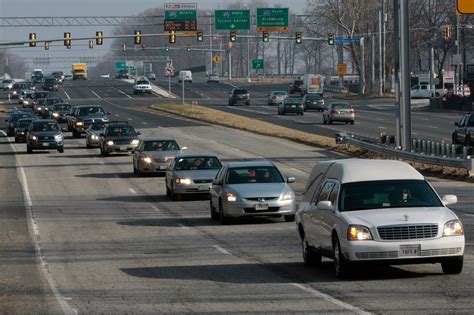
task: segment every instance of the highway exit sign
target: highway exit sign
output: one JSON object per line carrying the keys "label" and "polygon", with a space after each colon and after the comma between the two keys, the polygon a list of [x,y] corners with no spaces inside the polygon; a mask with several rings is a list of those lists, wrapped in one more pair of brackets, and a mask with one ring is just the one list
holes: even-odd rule
{"label": "highway exit sign", "polygon": [[264,69],[264,60],[262,59],[253,59],[252,62],[252,69]]}
{"label": "highway exit sign", "polygon": [[215,10],[215,28],[218,30],[246,30],[250,29],[250,10]]}
{"label": "highway exit sign", "polygon": [[459,14],[474,14],[474,1],[470,0],[457,0],[457,10]]}
{"label": "highway exit sign", "polygon": [[288,24],[289,18],[289,8],[257,8],[257,31],[261,32],[266,31],[285,32],[289,30]]}

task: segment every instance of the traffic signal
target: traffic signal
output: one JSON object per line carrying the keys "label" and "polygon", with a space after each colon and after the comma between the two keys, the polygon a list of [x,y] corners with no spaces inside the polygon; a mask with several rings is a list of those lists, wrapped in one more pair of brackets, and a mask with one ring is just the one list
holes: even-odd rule
{"label": "traffic signal", "polygon": [[262,34],[262,38],[263,42],[268,42],[269,40],[269,32],[267,31],[263,31]]}
{"label": "traffic signal", "polygon": [[450,40],[452,36],[452,30],[450,25],[448,25],[443,27],[443,38],[446,40]]}
{"label": "traffic signal", "polygon": [[167,45],[165,45],[165,51],[168,52],[169,52],[169,46]]}
{"label": "traffic signal", "polygon": [[123,43],[122,46],[122,50],[124,53],[127,49],[127,47],[125,43]]}
{"label": "traffic signal", "polygon": [[134,44],[136,45],[140,45],[141,43],[141,31],[137,30],[134,33]]}
{"label": "traffic signal", "polygon": [[92,49],[94,45],[93,40],[89,40],[89,48]]}
{"label": "traffic signal", "polygon": [[196,33],[197,39],[198,42],[202,42],[203,40],[203,32],[202,30],[198,30]]}
{"label": "traffic signal", "polygon": [[30,42],[29,45],[31,47],[36,47],[36,33],[29,33],[29,38]]}
{"label": "traffic signal", "polygon": [[186,49],[188,53],[189,51],[190,53],[191,49],[190,44],[189,46],[188,44]]}
{"label": "traffic signal", "polygon": [[49,50],[49,42],[45,42],[44,44],[44,48],[45,50]]}
{"label": "traffic signal", "polygon": [[169,35],[169,43],[172,44],[176,43],[176,36],[174,31],[171,31]]}
{"label": "traffic signal", "polygon": [[96,34],[96,45],[102,45],[103,43],[103,32],[101,31],[97,31]]}
{"label": "traffic signal", "polygon": [[71,36],[71,33],[69,32],[65,32],[64,35],[64,46],[65,46],[69,49],[71,45],[71,39],[70,41]]}
{"label": "traffic signal", "polygon": [[328,33],[328,38],[327,40],[329,45],[334,45],[335,41],[335,37],[333,33]]}
{"label": "traffic signal", "polygon": [[230,31],[230,42],[236,42],[237,34],[237,32],[235,31]]}
{"label": "traffic signal", "polygon": [[295,38],[296,44],[301,44],[302,42],[302,33],[300,32],[296,32],[295,34]]}

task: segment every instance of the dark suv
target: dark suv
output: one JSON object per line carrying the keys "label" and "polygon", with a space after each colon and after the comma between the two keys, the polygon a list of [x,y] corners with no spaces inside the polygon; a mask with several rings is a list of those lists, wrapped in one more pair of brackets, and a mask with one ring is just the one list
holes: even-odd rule
{"label": "dark suv", "polygon": [[128,79],[130,78],[129,74],[127,70],[119,70],[116,75],[116,78],[121,79]]}
{"label": "dark suv", "polygon": [[74,108],[72,114],[68,116],[68,130],[72,132],[73,137],[80,137],[81,135],[86,133],[86,130],[90,124],[98,121],[101,122],[108,122],[109,120],[108,116],[110,113],[105,112],[102,106],[98,105],[80,105],[75,107]]}
{"label": "dark suv", "polygon": [[7,132],[7,136],[12,137],[10,136],[14,136],[14,130],[18,120],[25,118],[29,118],[33,117],[33,115],[29,113],[21,112],[15,112],[11,114],[10,115],[8,119],[6,119],[7,125],[7,129],[6,127]]}
{"label": "dark suv", "polygon": [[302,93],[302,91],[301,87],[303,84],[303,80],[296,80],[291,84],[290,85],[289,94],[298,93]]}
{"label": "dark suv", "polygon": [[42,87],[43,90],[54,91],[58,91],[58,84],[57,80],[53,77],[49,77],[44,80]]}
{"label": "dark suv", "polygon": [[35,150],[44,150],[57,149],[59,153],[64,153],[64,138],[58,123],[54,120],[50,119],[38,119],[31,122],[30,126],[27,131],[28,135],[26,139],[27,149],[27,153],[31,153]]}
{"label": "dark suv", "polygon": [[468,146],[474,145],[474,114],[466,114],[460,121],[455,123],[455,130],[452,135],[452,140],[453,144],[460,144]]}
{"label": "dark suv", "polygon": [[245,104],[246,106],[250,105],[250,95],[247,89],[240,88],[236,88],[231,91],[233,92],[229,92],[229,106],[235,105],[239,103]]}
{"label": "dark suv", "polygon": [[106,156],[112,152],[133,152],[137,147],[139,143],[138,135],[142,134],[136,131],[132,126],[126,123],[120,122],[115,123],[111,122],[105,126],[104,130],[100,136],[100,149],[101,155]]}

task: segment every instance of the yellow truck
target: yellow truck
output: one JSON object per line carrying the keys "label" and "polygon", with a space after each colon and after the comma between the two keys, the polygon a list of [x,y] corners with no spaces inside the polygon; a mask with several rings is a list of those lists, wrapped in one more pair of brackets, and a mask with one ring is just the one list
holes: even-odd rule
{"label": "yellow truck", "polygon": [[86,80],[87,78],[87,64],[83,63],[75,63],[77,64],[72,64],[72,74],[73,80],[81,79]]}

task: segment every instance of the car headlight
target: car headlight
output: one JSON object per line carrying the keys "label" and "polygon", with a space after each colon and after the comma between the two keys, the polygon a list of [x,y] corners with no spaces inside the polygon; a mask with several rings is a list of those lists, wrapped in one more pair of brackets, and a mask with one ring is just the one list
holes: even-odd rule
{"label": "car headlight", "polygon": [[229,192],[228,194],[227,192],[227,201],[232,202],[238,201],[237,200],[237,195],[233,193]]}
{"label": "car headlight", "polygon": [[61,134],[57,134],[59,135],[55,135],[55,141],[59,142],[63,140],[63,135]]}
{"label": "car headlight", "polygon": [[27,100],[23,100],[23,104],[28,105],[29,105],[30,102]]}
{"label": "car headlight", "polygon": [[144,157],[143,160],[144,162],[150,164],[148,163],[152,163],[152,159],[149,157]]}
{"label": "car headlight", "polygon": [[98,140],[98,136],[96,134],[92,134],[91,137],[92,140]]}
{"label": "car headlight", "polygon": [[139,140],[135,139],[133,140],[132,140],[131,144],[134,145],[138,145],[139,144]]}
{"label": "car headlight", "polygon": [[459,220],[455,219],[456,220],[447,221],[449,222],[445,223],[443,231],[443,236],[459,236],[463,235],[463,228],[462,224]]}
{"label": "car headlight", "polygon": [[294,195],[293,191],[289,191],[282,194],[280,199],[283,200],[290,200],[294,199],[295,196]]}
{"label": "car headlight", "polygon": [[56,118],[59,117],[59,114],[55,112],[55,113],[52,114],[54,118],[55,116]]}
{"label": "car headlight", "polygon": [[350,225],[348,228],[347,232],[347,236],[348,240],[352,241],[367,240],[372,240],[373,238],[369,229],[370,228],[360,225]]}
{"label": "car headlight", "polygon": [[110,146],[114,145],[114,142],[110,140],[105,143]]}
{"label": "car headlight", "polygon": [[81,122],[79,121],[75,123],[77,127],[78,126],[83,126],[83,122]]}
{"label": "car headlight", "polygon": [[175,182],[178,184],[189,185],[192,183],[191,179],[189,178],[176,178]]}
{"label": "car headlight", "polygon": [[37,137],[33,135],[31,137],[32,140],[36,141],[37,139]]}

